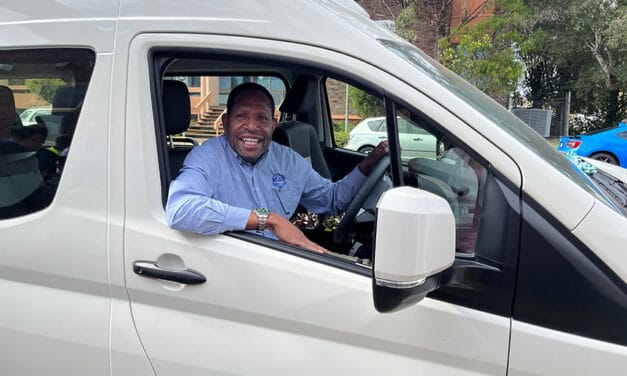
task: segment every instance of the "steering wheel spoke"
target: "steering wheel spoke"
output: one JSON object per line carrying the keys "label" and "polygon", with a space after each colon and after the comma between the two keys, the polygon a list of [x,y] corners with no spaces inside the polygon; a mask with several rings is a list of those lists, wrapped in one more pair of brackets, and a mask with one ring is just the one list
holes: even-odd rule
{"label": "steering wheel spoke", "polygon": [[390,164],[390,158],[388,155],[384,155],[378,162],[376,166],[372,169],[366,180],[355,196],[345,212],[344,216],[338,225],[333,235],[333,239],[336,244],[342,244],[346,242],[348,233],[351,226],[360,212],[360,210],[372,192],[382,179]]}

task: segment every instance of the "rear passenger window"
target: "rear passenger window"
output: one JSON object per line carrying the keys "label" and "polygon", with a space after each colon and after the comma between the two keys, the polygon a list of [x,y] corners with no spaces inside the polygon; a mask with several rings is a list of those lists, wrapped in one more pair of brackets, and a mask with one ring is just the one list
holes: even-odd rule
{"label": "rear passenger window", "polygon": [[72,138],[95,61],[95,55],[92,51],[83,49],[36,49],[28,50],[0,51],[0,220],[28,214],[45,208],[52,202],[63,171],[64,162],[69,152]]}

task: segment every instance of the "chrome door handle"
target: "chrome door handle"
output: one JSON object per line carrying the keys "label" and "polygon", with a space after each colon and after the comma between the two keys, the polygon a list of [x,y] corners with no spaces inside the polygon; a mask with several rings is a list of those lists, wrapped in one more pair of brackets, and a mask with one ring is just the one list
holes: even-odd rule
{"label": "chrome door handle", "polygon": [[200,273],[191,269],[186,268],[181,270],[170,270],[161,268],[158,264],[152,261],[146,261],[138,260],[133,263],[133,270],[137,275],[148,277],[171,281],[186,284],[201,284],[206,282],[206,277]]}

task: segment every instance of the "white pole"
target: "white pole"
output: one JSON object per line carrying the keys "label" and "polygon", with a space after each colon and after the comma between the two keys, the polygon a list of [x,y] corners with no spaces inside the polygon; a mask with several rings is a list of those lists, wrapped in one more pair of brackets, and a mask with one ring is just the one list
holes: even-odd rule
{"label": "white pole", "polygon": [[348,110],[349,92],[349,86],[350,85],[346,84],[345,93],[345,133],[349,132],[348,131]]}

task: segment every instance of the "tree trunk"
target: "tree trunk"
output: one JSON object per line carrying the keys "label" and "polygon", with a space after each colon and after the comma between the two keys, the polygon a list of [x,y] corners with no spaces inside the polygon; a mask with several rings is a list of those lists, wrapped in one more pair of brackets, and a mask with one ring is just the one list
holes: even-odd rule
{"label": "tree trunk", "polygon": [[606,121],[606,125],[612,127],[617,125],[620,120],[619,105],[619,96],[620,92],[617,88],[609,91],[609,95],[607,112]]}

